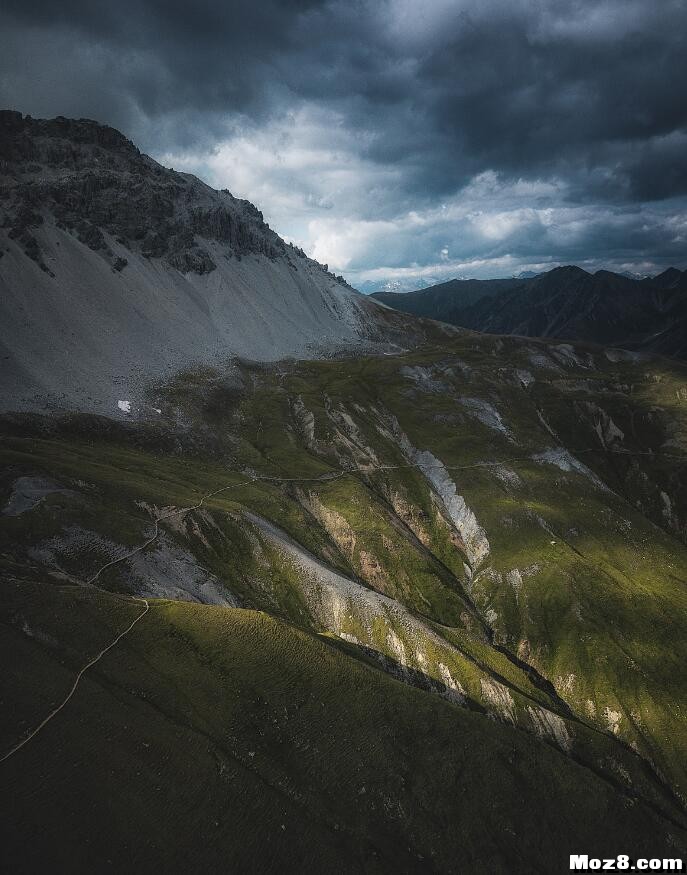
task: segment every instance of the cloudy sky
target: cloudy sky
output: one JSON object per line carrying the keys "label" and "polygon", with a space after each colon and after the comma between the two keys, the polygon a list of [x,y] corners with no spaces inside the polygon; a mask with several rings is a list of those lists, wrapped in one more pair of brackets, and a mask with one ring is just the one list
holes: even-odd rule
{"label": "cloudy sky", "polygon": [[453,276],[496,277],[573,262],[591,269],[602,266],[645,273],[673,264],[687,267],[687,0],[243,0],[109,0],[3,0],[0,16],[0,105],[38,116],[86,116],[118,127],[154,158],[256,202],[277,231],[366,291],[391,281],[409,289]]}

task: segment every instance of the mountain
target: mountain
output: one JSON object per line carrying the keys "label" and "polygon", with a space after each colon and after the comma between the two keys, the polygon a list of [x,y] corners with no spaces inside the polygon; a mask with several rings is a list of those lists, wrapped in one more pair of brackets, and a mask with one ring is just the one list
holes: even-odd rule
{"label": "mountain", "polygon": [[455,324],[455,318],[468,306],[486,296],[494,296],[513,287],[514,281],[509,279],[489,280],[463,279],[454,279],[423,289],[408,292],[388,291],[377,291],[369,296],[401,312],[434,319]]}
{"label": "mountain", "polygon": [[522,271],[513,277],[516,279],[530,279],[535,277],[539,275],[539,272],[531,271]]}
{"label": "mountain", "polygon": [[[36,871],[47,863],[71,871],[224,868],[246,871],[474,871],[481,862],[494,872],[558,871],[580,847],[597,856],[684,856],[687,851],[687,734],[685,730],[687,627],[687,371],[680,363],[636,361],[632,354],[561,343],[467,334],[400,355],[259,364],[185,371],[157,390],[155,423],[97,417],[15,414],[0,419],[0,537],[2,697],[7,709],[0,736],[0,768],[12,805],[5,816],[4,859],[14,871]],[[34,738],[29,735],[65,700],[78,672],[105,648],[111,649],[82,676],[74,696]]]}
{"label": "mountain", "polygon": [[377,293],[384,293],[409,292],[428,288],[437,284],[440,280],[439,276],[433,276],[429,275],[420,277],[414,276],[391,279],[371,280],[361,280],[356,283],[356,287],[364,294],[376,297]]}
{"label": "mountain", "polygon": [[531,278],[491,281],[453,282],[403,296],[373,295],[385,304],[407,312],[486,332],[590,341],[633,350],[641,350],[678,358],[687,358],[687,273],[672,268],[653,278],[635,279],[605,270],[592,274],[573,266],[565,266]]}
{"label": "mountain", "polygon": [[679,358],[687,358],[687,274],[673,268],[655,278],[638,281],[607,271],[599,271],[593,274],[576,267],[560,267],[489,300],[483,299],[461,313],[463,325],[485,331],[590,341],[629,349],[654,352]]}
{"label": "mountain", "polygon": [[[5,798],[1,854],[7,871],[144,872],[529,873],[567,871],[571,854],[675,859],[687,856],[687,364],[589,344],[480,334],[423,321],[365,300],[278,239],[252,206],[153,164],[117,133],[90,122],[37,122],[13,115],[3,145],[5,248],[0,270],[15,265],[0,302],[28,351],[1,326],[16,380],[58,386],[66,396],[51,409],[23,399],[4,373],[0,411],[0,777]],[[129,365],[133,338],[139,338],[140,382],[115,384],[111,396],[88,372]],[[264,329],[281,335],[252,360],[233,351]],[[648,292],[677,293],[680,271],[664,274]],[[102,393],[85,397],[74,375]],[[221,350],[202,345],[215,330]]]}
{"label": "mountain", "polygon": [[392,341],[393,328],[387,313],[272,232],[252,203],[212,189],[193,176],[168,170],[143,154],[118,131],[88,120],[38,120],[7,110],[0,114],[0,359],[0,398],[15,407],[38,409],[48,406],[108,412],[116,411],[118,400],[139,398],[146,386],[187,366],[218,363],[232,356],[265,361],[291,356],[331,354],[349,347],[371,349]]}

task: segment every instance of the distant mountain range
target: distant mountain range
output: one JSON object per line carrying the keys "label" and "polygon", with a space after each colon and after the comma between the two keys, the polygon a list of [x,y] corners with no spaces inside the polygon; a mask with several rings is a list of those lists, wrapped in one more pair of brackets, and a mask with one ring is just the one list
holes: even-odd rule
{"label": "distant mountain range", "polygon": [[371,296],[375,293],[402,293],[429,288],[440,282],[440,276],[436,276],[419,277],[415,276],[409,277],[389,279],[354,281],[355,287],[365,295]]}
{"label": "distant mountain range", "polygon": [[635,350],[644,350],[682,359],[687,358],[687,271],[670,268],[657,276],[640,279],[602,270],[592,274],[576,266],[564,266],[536,276],[497,280],[450,280],[427,289],[401,294],[378,292],[372,297],[395,309],[484,332],[588,341]]}

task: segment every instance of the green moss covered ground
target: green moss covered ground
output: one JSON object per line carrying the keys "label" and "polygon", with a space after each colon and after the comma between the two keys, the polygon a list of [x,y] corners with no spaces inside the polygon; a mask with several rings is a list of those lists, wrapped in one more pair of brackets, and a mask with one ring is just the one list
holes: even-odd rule
{"label": "green moss covered ground", "polygon": [[[156,393],[160,421],[118,425],[90,417],[14,417],[2,423],[0,506],[7,507],[22,477],[55,489],[19,515],[0,515],[0,561],[3,572],[3,703],[13,714],[1,743],[7,749],[48,712],[86,657],[101,648],[136,608],[116,594],[158,596],[150,615],[98,667],[58,719],[0,769],[17,799],[10,846],[16,860],[27,845],[26,871],[49,851],[85,870],[111,858],[114,866],[187,867],[192,854],[212,870],[225,858],[239,871],[271,871],[281,865],[339,871],[458,871],[478,861],[488,871],[550,871],[562,849],[609,841],[617,854],[660,834],[648,857],[682,841],[687,759],[687,577],[686,518],[687,371],[682,365],[511,338],[468,336],[394,357],[242,367],[243,386],[228,385],[214,372],[184,374]],[[470,563],[466,529],[413,455],[427,451],[438,461],[489,542],[489,554]],[[155,517],[167,514],[158,541],[100,574],[97,590],[78,587],[105,564],[148,540]],[[204,606],[202,580],[241,608]],[[165,586],[184,585],[186,602],[165,600]],[[28,841],[42,818],[41,841]]]}

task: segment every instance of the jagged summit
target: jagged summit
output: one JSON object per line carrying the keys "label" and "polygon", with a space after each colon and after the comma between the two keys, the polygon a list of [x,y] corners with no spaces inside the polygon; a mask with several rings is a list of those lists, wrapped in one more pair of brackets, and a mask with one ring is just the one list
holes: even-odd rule
{"label": "jagged summit", "polygon": [[58,227],[74,232],[80,241],[109,261],[117,271],[126,267],[126,258],[115,256],[105,236],[108,232],[124,247],[148,257],[164,258],[169,265],[183,272],[208,273],[217,267],[206,248],[197,243],[197,236],[224,244],[234,257],[256,252],[271,258],[298,256],[264,221],[261,212],[248,201],[235,198],[227,191],[215,191],[194,176],[167,169],[142,153],[121,132],[88,119],[73,120],[60,117],[50,120],[36,120],[11,111],[0,112],[0,153],[2,181],[6,189],[4,225],[10,225],[10,234],[43,269],[50,272],[32,231],[44,223],[46,210],[53,216]]}
{"label": "jagged summit", "polygon": [[210,187],[194,176],[167,169],[139,151],[122,133],[87,119],[38,120],[14,111],[0,112],[0,353],[3,361],[0,390],[3,409],[76,408],[122,415],[150,384],[183,368],[226,362],[232,355],[265,362],[291,356],[305,358],[353,348],[372,349],[389,341],[399,317],[361,295],[271,230],[254,204]]}
{"label": "jagged summit", "polygon": [[[61,116],[51,119],[37,119],[14,110],[0,110],[0,151],[3,160],[16,161],[39,161],[46,141],[50,141],[55,149],[55,141],[61,139],[69,142],[69,149],[65,149],[62,156],[68,164],[67,156],[71,150],[72,156],[79,147],[98,147],[111,153],[127,154],[133,157],[142,157],[137,147],[120,132],[109,126],[90,119],[71,119]],[[54,156],[53,161],[59,160]]]}

